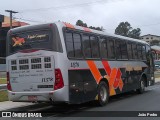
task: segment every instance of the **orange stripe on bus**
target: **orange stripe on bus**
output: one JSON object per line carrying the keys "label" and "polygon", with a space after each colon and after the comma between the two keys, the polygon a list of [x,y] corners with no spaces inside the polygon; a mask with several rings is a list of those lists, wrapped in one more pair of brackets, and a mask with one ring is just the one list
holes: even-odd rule
{"label": "orange stripe on bus", "polygon": [[122,91],[124,84],[121,78],[119,82],[119,87],[120,91]]}
{"label": "orange stripe on bus", "polygon": [[87,63],[95,79],[98,84],[101,78],[102,78],[101,74],[96,66],[97,65],[93,62],[95,61],[92,61],[88,60]]}
{"label": "orange stripe on bus", "polygon": [[113,68],[110,75],[109,86],[110,90],[110,94],[111,96],[116,94],[115,90],[113,86],[114,83],[117,75],[117,69],[115,68]]}
{"label": "orange stripe on bus", "polygon": [[89,28],[83,27],[84,31],[87,32],[92,32]]}
{"label": "orange stripe on bus", "polygon": [[75,28],[72,24],[66,23],[64,21],[64,23],[67,28],[70,28],[75,29]]}
{"label": "orange stripe on bus", "polygon": [[111,73],[110,76],[109,85],[113,87],[114,82],[116,78],[117,73],[117,69],[115,68],[113,68]]}
{"label": "orange stripe on bus", "polygon": [[117,79],[119,79],[119,88],[121,92],[123,87],[123,82],[121,78],[122,73],[121,72],[119,68],[117,74]]}
{"label": "orange stripe on bus", "polygon": [[118,69],[115,81],[113,87],[114,85],[115,90],[119,85],[119,84],[121,77],[121,73],[120,69]]}
{"label": "orange stripe on bus", "polygon": [[102,63],[104,67],[105,70],[110,77],[111,71],[111,69],[109,64],[108,61],[102,61]]}

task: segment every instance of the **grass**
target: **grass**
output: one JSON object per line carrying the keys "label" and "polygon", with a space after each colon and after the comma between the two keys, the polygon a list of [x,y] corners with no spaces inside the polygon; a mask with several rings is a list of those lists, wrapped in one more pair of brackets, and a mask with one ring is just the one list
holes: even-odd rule
{"label": "grass", "polygon": [[7,82],[6,78],[0,78],[0,84],[7,84]]}
{"label": "grass", "polygon": [[8,101],[8,94],[6,90],[4,91],[0,91],[0,102],[7,101]]}

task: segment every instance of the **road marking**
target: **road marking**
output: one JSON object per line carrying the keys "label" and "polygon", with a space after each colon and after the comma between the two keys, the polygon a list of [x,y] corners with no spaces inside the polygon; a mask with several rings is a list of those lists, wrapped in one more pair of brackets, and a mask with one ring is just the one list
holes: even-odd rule
{"label": "road marking", "polygon": [[47,107],[40,108],[29,110],[29,112],[38,111],[45,110],[46,109],[53,108],[53,106],[45,106]]}

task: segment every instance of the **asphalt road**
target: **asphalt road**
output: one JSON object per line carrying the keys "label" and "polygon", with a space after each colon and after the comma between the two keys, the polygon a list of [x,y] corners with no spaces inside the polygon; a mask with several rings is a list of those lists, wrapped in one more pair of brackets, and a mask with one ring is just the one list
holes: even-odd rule
{"label": "asphalt road", "polygon": [[[131,92],[116,96],[111,97],[108,104],[106,106],[102,107],[98,107],[95,103],[96,102],[91,102],[83,104],[77,105],[62,105],[53,106],[49,104],[43,103],[32,106],[17,108],[6,110],[9,111],[16,111],[20,112],[24,111],[31,112],[46,112],[47,114],[41,118],[36,119],[39,120],[44,120],[42,119],[49,120],[66,120],[75,119],[77,120],[82,118],[87,120],[92,117],[92,120],[96,119],[102,119],[104,120],[109,119],[113,120],[117,119],[124,120],[136,119],[141,120],[151,120],[151,119],[155,120],[159,120],[160,118],[156,117],[130,117],[126,117],[130,115],[132,116],[137,115],[144,112],[147,113],[153,113],[158,114],[157,111],[159,111],[159,116],[160,114],[160,82],[155,85],[147,88],[145,92],[142,94],[138,94],[133,91]],[[105,117],[95,117],[97,116],[112,116],[107,118]],[[124,116],[122,117],[115,117],[117,116]],[[133,111],[137,111],[138,112],[133,112]],[[151,112],[148,111],[153,111]]]}

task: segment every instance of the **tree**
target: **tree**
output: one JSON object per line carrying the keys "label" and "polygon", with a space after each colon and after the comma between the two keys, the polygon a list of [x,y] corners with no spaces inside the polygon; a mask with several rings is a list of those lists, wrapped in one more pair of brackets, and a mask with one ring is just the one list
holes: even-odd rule
{"label": "tree", "polygon": [[76,23],[76,25],[80,26],[87,27],[87,24],[82,21],[83,20],[78,20]]}
{"label": "tree", "polygon": [[[86,26],[88,25],[81,20],[77,20],[76,25],[84,27],[88,27]],[[89,26],[89,28],[101,31],[103,30],[103,27],[97,27]]]}
{"label": "tree", "polygon": [[141,29],[139,28],[133,29],[130,24],[129,22],[121,22],[115,30],[115,34],[124,36],[133,38],[140,39]]}
{"label": "tree", "polygon": [[130,24],[127,22],[121,22],[115,30],[115,34],[124,36],[128,36],[129,32],[132,28]]}
{"label": "tree", "polygon": [[135,38],[136,39],[140,39],[141,29],[139,28],[135,29],[131,30],[133,31],[129,31],[128,37]]}

